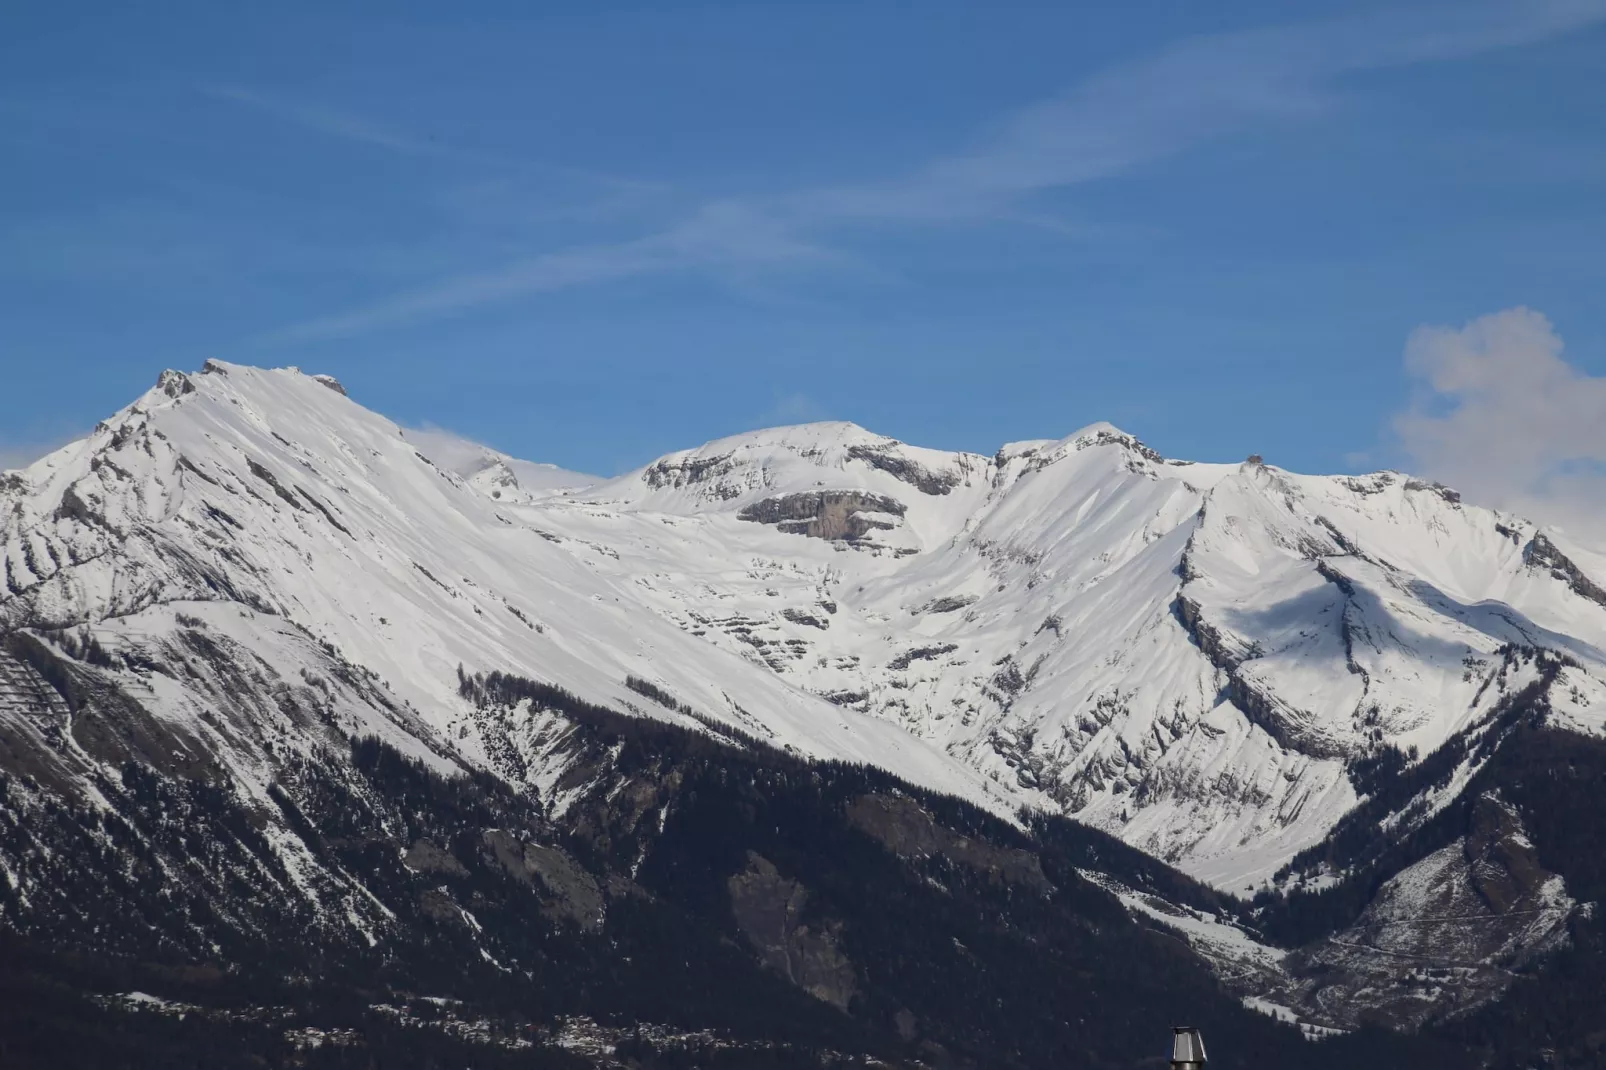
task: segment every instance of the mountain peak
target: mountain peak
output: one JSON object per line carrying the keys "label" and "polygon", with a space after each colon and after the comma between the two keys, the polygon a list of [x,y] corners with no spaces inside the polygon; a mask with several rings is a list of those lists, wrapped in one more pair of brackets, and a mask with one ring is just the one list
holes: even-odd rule
{"label": "mountain peak", "polygon": [[[625,679],[647,680],[682,707],[815,754],[879,764],[917,781],[1007,809],[1023,802],[1063,809],[1219,882],[1257,880],[1324,833],[1356,800],[1345,763],[1382,745],[1428,751],[1472,723],[1526,679],[1501,661],[1517,645],[1555,650],[1606,679],[1606,564],[1426,484],[1393,475],[1312,478],[1269,467],[1169,461],[1113,424],[1095,423],[1059,440],[1009,443],[995,457],[915,447],[842,421],[748,431],[664,456],[623,477],[596,484],[436,430],[402,429],[298,371],[209,362],[202,374],[164,373],[146,395],[85,438],[0,483],[0,626],[86,630],[140,666],[139,634],[171,642],[177,616],[208,618],[270,664],[297,664],[279,638],[256,636],[239,612],[271,616],[316,639],[382,677],[438,731],[456,733],[474,762],[504,746],[464,723],[454,670],[513,672],[611,707],[643,706]],[[216,704],[207,697],[176,698],[136,673],[125,682],[178,719]],[[375,732],[391,716],[375,705],[360,716]]]}
{"label": "mountain peak", "polygon": [[[884,503],[898,519],[877,524],[905,534],[887,543],[908,551],[928,539],[946,538],[961,519],[958,505],[933,505],[935,499],[967,500],[985,493],[990,481],[989,460],[978,455],[914,447],[849,422],[829,421],[761,429],[713,440],[699,447],[667,454],[642,468],[585,492],[588,499],[655,511],[739,514],[756,508],[761,515],[802,509],[800,495],[812,495],[810,509],[833,509],[832,501],[847,501],[846,495]],[[779,505],[784,499],[798,499],[789,505]]]}

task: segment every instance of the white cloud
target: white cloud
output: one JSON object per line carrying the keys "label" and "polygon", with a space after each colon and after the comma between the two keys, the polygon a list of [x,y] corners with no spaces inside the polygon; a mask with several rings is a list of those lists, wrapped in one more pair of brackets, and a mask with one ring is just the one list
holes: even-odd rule
{"label": "white cloud", "polygon": [[1419,395],[1411,408],[1395,417],[1394,428],[1415,470],[1456,487],[1472,501],[1507,509],[1565,528],[1574,538],[1606,546],[1606,377],[1589,376],[1564,360],[1562,341],[1546,317],[1528,308],[1514,308],[1476,319],[1461,328],[1423,327],[1414,332],[1406,348],[1406,368],[1418,381]]}

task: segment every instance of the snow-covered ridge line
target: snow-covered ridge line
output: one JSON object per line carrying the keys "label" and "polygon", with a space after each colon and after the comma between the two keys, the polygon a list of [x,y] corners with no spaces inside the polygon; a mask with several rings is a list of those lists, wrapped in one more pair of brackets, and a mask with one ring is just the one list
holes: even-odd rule
{"label": "snow-covered ridge line", "polygon": [[[1598,729],[1590,699],[1606,672],[1606,576],[1600,559],[1558,532],[1463,502],[1449,489],[1401,475],[1303,476],[1260,463],[1212,464],[1168,460],[1118,428],[1098,423],[1057,441],[1009,443],[991,456],[913,447],[842,422],[750,431],[669,455],[613,481],[554,475],[542,486],[525,462],[397,425],[363,408],[329,378],[208,361],[201,374],[163,373],[153,389],[81,440],[0,479],[0,631],[73,631],[124,659],[111,670],[142,680],[153,715],[188,724],[211,700],[179,676],[139,675],[137,652],[193,630],[176,619],[280,621],[372,679],[400,713],[351,708],[349,724],[419,725],[420,749],[538,781],[541,772],[510,766],[457,690],[457,670],[509,672],[562,687],[588,702],[676,719],[625,681],[645,680],[700,716],[806,754],[865,762],[1006,813],[1023,803],[1072,813],[1221,886],[1241,892],[1321,836],[1358,800],[1349,765],[1390,748],[1425,754],[1482,718],[1513,687],[1497,651],[1514,643],[1566,654],[1569,724]],[[232,643],[294,678],[287,646],[256,625],[229,628]]]}

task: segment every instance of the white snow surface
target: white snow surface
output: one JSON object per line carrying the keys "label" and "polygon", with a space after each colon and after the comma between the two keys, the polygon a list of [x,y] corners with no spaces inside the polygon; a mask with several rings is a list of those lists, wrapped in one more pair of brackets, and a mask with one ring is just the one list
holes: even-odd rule
{"label": "white snow surface", "polygon": [[554,465],[522,460],[441,428],[403,428],[403,435],[433,462],[463,477],[495,499],[521,501],[579,489],[601,482],[599,477],[564,469]]}
{"label": "white snow surface", "polygon": [[[468,761],[484,761],[456,672],[499,669],[557,684],[597,703],[698,726],[624,686],[627,674],[651,680],[703,715],[804,754],[865,762],[1007,814],[1023,804],[1071,813],[1230,891],[1258,885],[1357,802],[1344,762],[1384,743],[1425,753],[1482,719],[1515,686],[1498,651],[1507,642],[1548,647],[1571,659],[1552,697],[1567,728],[1606,732],[1606,612],[1596,560],[1549,532],[1575,574],[1527,552],[1540,529],[1522,519],[1461,503],[1451,491],[1397,474],[1306,477],[1261,464],[1194,464],[1166,459],[1107,423],[1056,440],[1010,444],[993,457],[912,447],[845,423],[819,423],[730,436],[601,483],[563,473],[544,483],[524,463],[470,443],[449,456],[310,375],[211,362],[201,374],[164,373],[154,389],[80,440],[0,480],[0,627],[163,628],[177,605],[248,602],[298,626],[372,673]],[[296,645],[229,609],[229,637],[273,662],[292,656]],[[845,539],[802,535],[799,510],[822,500],[861,532]],[[146,700],[175,718],[194,716],[180,682],[164,679]],[[394,717],[348,712],[354,729],[404,732]]]}

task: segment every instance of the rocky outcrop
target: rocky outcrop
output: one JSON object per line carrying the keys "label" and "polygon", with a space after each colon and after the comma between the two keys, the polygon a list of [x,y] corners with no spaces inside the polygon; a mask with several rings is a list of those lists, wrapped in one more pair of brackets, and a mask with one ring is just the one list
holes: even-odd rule
{"label": "rocky outcrop", "polygon": [[[0,772],[59,773],[78,768],[85,759],[115,767],[131,762],[143,763],[160,772],[208,782],[226,779],[207,742],[194,726],[159,717],[117,683],[116,675],[102,671],[109,657],[91,638],[80,653],[98,664],[70,656],[62,646],[27,631],[16,631],[0,642],[0,682],[18,701],[15,707],[0,703],[0,713],[13,722],[0,728]],[[162,675],[179,671],[153,660],[148,669]],[[69,642],[71,633],[56,633],[63,642]]]}
{"label": "rocky outcrop", "polygon": [[1197,646],[1214,667],[1226,673],[1234,673],[1242,663],[1254,655],[1252,650],[1235,636],[1228,635],[1203,619],[1200,604],[1188,596],[1179,594],[1173,604],[1173,613]]}
{"label": "rocky outcrop", "polygon": [[[1283,747],[1319,758],[1345,757],[1350,752],[1318,727],[1311,715],[1284,702],[1251,672],[1245,671],[1245,665],[1261,655],[1259,648],[1219,629],[1204,619],[1199,603],[1180,593],[1173,603],[1173,613],[1208,660],[1225,678],[1225,689],[1233,704],[1252,722],[1264,730]],[[1339,577],[1333,580],[1343,588],[1349,584]]]}
{"label": "rocky outcrop", "polygon": [[259,479],[268,484],[279,498],[293,509],[300,512],[304,512],[308,510],[289,489],[285,487],[271,471],[253,459],[247,459],[247,466],[251,473]]}
{"label": "rocky outcrop", "polygon": [[412,871],[422,873],[433,873],[461,877],[468,877],[468,870],[451,854],[427,839],[420,839],[413,844],[403,856],[403,862]]}
{"label": "rocky outcrop", "polygon": [[1508,915],[1543,893],[1545,886],[1555,876],[1541,866],[1535,847],[1527,836],[1519,813],[1494,792],[1486,792],[1473,804],[1469,830],[1463,845],[1463,855],[1469,867],[1471,882],[1479,897],[1491,912],[1498,915]]}
{"label": "rocky outcrop", "polygon": [[335,377],[324,374],[315,374],[311,376],[314,381],[343,396],[348,396],[346,389],[343,386]]}
{"label": "rocky outcrop", "polygon": [[1075,449],[1080,450],[1098,446],[1113,445],[1124,447],[1145,460],[1157,464],[1165,463],[1166,459],[1160,454],[1134,436],[1112,429],[1104,429],[1078,440]]}
{"label": "rocky outcrop", "polygon": [[966,594],[965,595],[943,596],[921,605],[915,612],[919,613],[949,613],[964,609],[978,601],[978,596]]}
{"label": "rocky outcrop", "polygon": [[831,625],[828,617],[820,616],[795,608],[789,608],[783,610],[782,615],[785,619],[794,623],[827,631]]}
{"label": "rocky outcrop", "polygon": [[774,525],[783,532],[830,540],[859,541],[872,531],[893,529],[894,523],[866,514],[881,514],[900,518],[906,513],[906,506],[892,498],[858,491],[821,491],[801,493],[766,499],[743,508],[738,514],[739,519],[750,522]]}
{"label": "rocky outcrop", "polygon": [[483,833],[483,840],[492,857],[514,879],[529,886],[538,880],[549,895],[543,900],[543,912],[552,917],[567,919],[587,931],[599,931],[603,925],[605,908],[603,896],[595,878],[560,848],[524,842],[505,830],[488,830]]}
{"label": "rocky outcrop", "polygon": [[804,921],[809,896],[802,884],[782,876],[772,862],[749,850],[747,869],[730,877],[727,884],[737,925],[765,964],[814,997],[846,1011],[857,989],[855,969],[839,947],[841,923],[827,920],[812,925]]}
{"label": "rocky outcrop", "polygon": [[849,823],[901,857],[915,859],[939,856],[987,875],[994,884],[1020,886],[1044,896],[1055,890],[1043,872],[1038,857],[1028,850],[998,846],[964,836],[943,826],[913,798],[900,795],[872,794],[859,797],[849,804],[846,813]]}
{"label": "rocky outcrop", "polygon": [[946,495],[961,482],[961,476],[953,471],[934,472],[898,453],[893,446],[872,446],[855,445],[848,447],[847,454],[850,459],[858,460],[887,473],[929,495]]}
{"label": "rocky outcrop", "polygon": [[1240,671],[1235,671],[1228,678],[1228,693],[1233,703],[1250,721],[1263,729],[1283,747],[1316,758],[1330,759],[1348,757],[1353,752],[1323,731],[1311,714],[1291,706],[1282,700],[1259,680]]}
{"label": "rocky outcrop", "polygon": [[1406,481],[1404,486],[1407,491],[1420,491],[1432,493],[1451,505],[1459,505],[1462,499],[1459,492],[1441,483],[1434,481],[1427,481],[1411,479]]}
{"label": "rocky outcrop", "polygon": [[710,457],[666,457],[647,467],[642,474],[643,481],[653,489],[676,489],[711,481],[734,470],[733,454],[726,454]]}
{"label": "rocky outcrop", "polygon": [[1566,556],[1543,533],[1536,533],[1524,548],[1523,553],[1524,562],[1529,568],[1548,570],[1553,577],[1566,583],[1575,594],[1606,607],[1606,590],[1589,577],[1570,559]]}
{"label": "rocky outcrop", "polygon": [[1305,1019],[1346,1029],[1369,1022],[1410,1029],[1469,1010],[1501,995],[1519,970],[1567,940],[1567,923],[1576,907],[1559,877],[1542,868],[1517,811],[1491,790],[1471,802],[1466,835],[1409,867],[1381,885],[1375,898],[1353,925],[1292,953],[1283,964],[1288,980],[1264,995],[1274,1003],[1294,1008]]}
{"label": "rocky outcrop", "polygon": [[957,645],[952,643],[943,643],[934,645],[918,647],[907,651],[893,658],[888,664],[889,670],[900,671],[908,669],[913,662],[919,660],[933,660],[945,654],[950,653],[958,649]]}
{"label": "rocky outcrop", "polygon": [[158,379],[156,387],[164,393],[167,397],[175,399],[194,392],[195,388],[188,376],[181,372],[170,369],[162,372]]}

